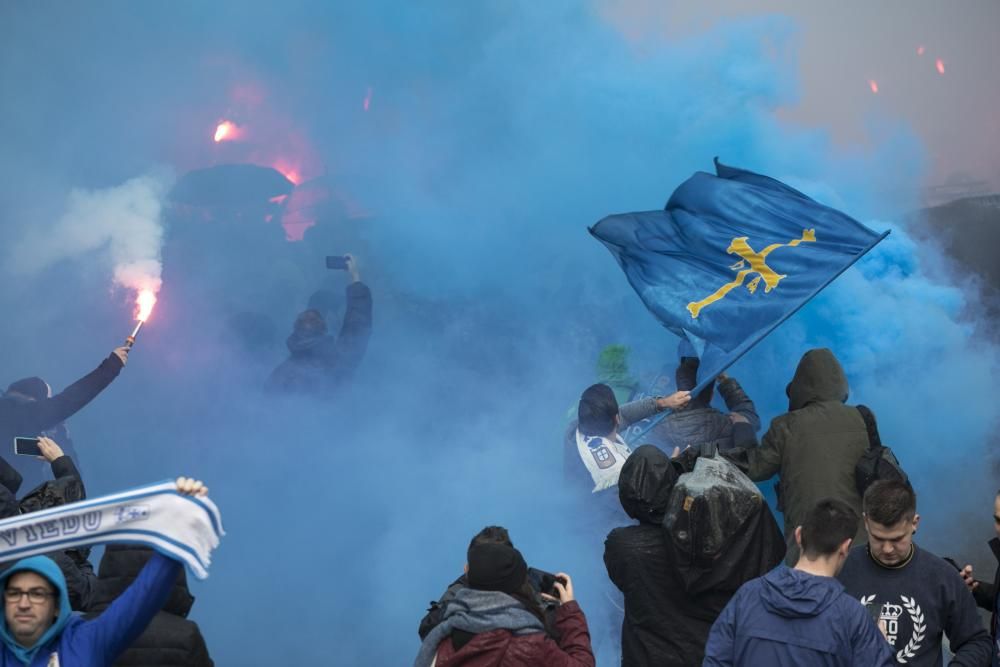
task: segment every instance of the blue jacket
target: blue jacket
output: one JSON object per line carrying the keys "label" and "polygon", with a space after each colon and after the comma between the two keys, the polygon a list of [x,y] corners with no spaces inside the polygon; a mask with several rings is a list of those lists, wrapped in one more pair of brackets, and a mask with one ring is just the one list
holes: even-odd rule
{"label": "blue jacket", "polygon": [[891,648],[864,607],[855,599],[846,594],[842,585],[835,578],[812,575],[780,565],[763,577],[749,581],[741,587],[725,608],[712,627],[706,648],[705,667],[725,666],[824,667],[893,667],[896,663]]}
{"label": "blue jacket", "polygon": [[182,566],[179,562],[159,554],[155,554],[131,586],[124,592],[97,618],[86,621],[71,611],[64,577],[53,561],[45,556],[32,557],[20,561],[0,576],[0,589],[5,589],[8,578],[17,572],[28,571],[34,572],[49,580],[59,592],[59,615],[54,623],[33,648],[23,648],[9,635],[5,619],[0,625],[0,667],[47,667],[53,653],[58,653],[59,665],[77,667],[109,667],[115,660],[142,632],[165,602]]}

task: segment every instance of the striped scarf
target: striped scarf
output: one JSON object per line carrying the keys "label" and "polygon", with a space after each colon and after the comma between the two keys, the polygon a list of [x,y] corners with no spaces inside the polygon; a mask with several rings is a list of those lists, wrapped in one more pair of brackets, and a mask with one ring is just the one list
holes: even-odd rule
{"label": "striped scarf", "polygon": [[0,561],[12,561],[49,552],[102,543],[132,543],[147,546],[186,564],[198,579],[207,578],[211,552],[219,543],[223,532],[219,510],[210,499],[184,495],[177,491],[175,481],[167,481],[122,492],[0,520]]}

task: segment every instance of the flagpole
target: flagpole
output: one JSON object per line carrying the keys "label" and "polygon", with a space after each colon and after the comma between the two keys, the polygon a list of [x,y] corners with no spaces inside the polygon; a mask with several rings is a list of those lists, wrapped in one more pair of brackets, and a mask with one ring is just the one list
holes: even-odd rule
{"label": "flagpole", "polygon": [[[877,238],[828,279],[816,288],[797,305],[749,341],[742,344],[742,350],[712,376],[701,381],[696,387],[691,390],[691,394],[695,395],[703,389],[719,375],[736,362],[764,338],[774,331],[780,325],[796,313],[807,303],[855,263],[889,235],[892,230],[886,230]],[[630,439],[627,444],[632,445],[674,411],[668,409],[656,417],[642,430]]]}

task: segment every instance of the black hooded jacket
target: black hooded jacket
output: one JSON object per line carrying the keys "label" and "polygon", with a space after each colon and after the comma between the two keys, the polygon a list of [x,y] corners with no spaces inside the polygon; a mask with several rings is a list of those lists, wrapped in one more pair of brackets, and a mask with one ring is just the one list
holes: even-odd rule
{"label": "black hooded jacket", "polygon": [[[195,600],[187,588],[185,572],[182,568],[167,601],[146,629],[115,663],[115,667],[213,667],[214,663],[210,657],[203,637],[196,623],[186,618]],[[94,600],[87,614],[88,618],[96,617],[108,607],[136,578],[152,554],[149,548],[130,545],[108,545],[100,565]]]}
{"label": "black hooded jacket", "polygon": [[[624,594],[625,614],[622,630],[622,667],[649,666],[700,666],[704,658],[705,645],[713,623],[739,586],[777,564],[783,555],[783,543],[773,518],[763,502],[759,515],[748,521],[731,541],[728,550],[716,560],[723,566],[709,568],[708,576],[697,576],[700,565],[692,561],[675,545],[664,525],[665,516],[674,498],[682,468],[679,461],[669,459],[665,453],[652,445],[644,445],[634,451],[621,471],[618,488],[623,509],[640,524],[615,529],[606,537],[604,558],[609,577]],[[764,559],[766,564],[759,566],[755,559],[742,559],[742,551],[771,551]]]}
{"label": "black hooded jacket", "polygon": [[123,367],[122,361],[113,352],[93,371],[69,386],[62,392],[50,398],[29,402],[11,394],[0,397],[0,482],[15,495],[25,478],[31,487],[41,482],[43,465],[25,456],[15,460],[13,466],[6,460],[7,452],[12,455],[12,444],[15,437],[34,437],[64,421],[88,404],[116,378]]}
{"label": "black hooded jacket", "polygon": [[604,558],[609,577],[624,594],[625,614],[622,629],[622,667],[662,665],[667,666],[701,665],[706,641],[712,624],[733,592],[688,596],[684,591],[668,544],[669,536],[661,524],[679,471],[662,451],[651,445],[644,445],[634,451],[622,468],[618,486],[622,507],[630,517],[638,520],[640,524],[613,529],[606,539]]}
{"label": "black hooded jacket", "polygon": [[273,371],[266,386],[270,391],[320,395],[328,394],[351,377],[362,360],[366,351],[372,328],[372,298],[370,290],[364,283],[356,282],[347,285],[347,308],[339,335],[335,338],[323,332],[302,331],[296,328],[287,340],[290,356]]}

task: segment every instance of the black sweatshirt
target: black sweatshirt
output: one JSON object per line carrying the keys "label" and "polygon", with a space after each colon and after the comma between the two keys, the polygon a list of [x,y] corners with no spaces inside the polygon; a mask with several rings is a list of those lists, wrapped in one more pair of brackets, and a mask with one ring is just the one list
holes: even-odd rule
{"label": "black sweatshirt", "polygon": [[838,576],[849,594],[858,599],[869,609],[876,621],[885,620],[889,642],[893,645],[898,663],[918,667],[941,667],[943,658],[941,646],[942,634],[947,635],[954,657],[949,664],[956,667],[988,667],[991,663],[992,642],[979,617],[974,600],[955,568],[932,553],[920,549],[914,544],[914,553],[909,562],[898,568],[888,568],[876,562],[869,553],[867,545],[858,546],[851,550],[844,567]]}
{"label": "black sweatshirt", "polygon": [[11,396],[0,397],[0,482],[16,495],[23,479],[26,483],[26,489],[30,489],[41,482],[44,464],[28,457],[13,458],[13,437],[36,437],[44,431],[64,421],[84,407],[106,388],[118,375],[124,366],[122,362],[113,352],[93,371],[66,388],[63,392],[47,399],[36,401],[20,401]]}

